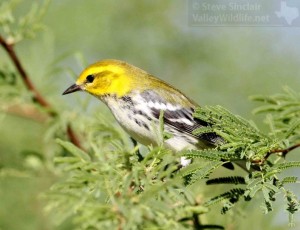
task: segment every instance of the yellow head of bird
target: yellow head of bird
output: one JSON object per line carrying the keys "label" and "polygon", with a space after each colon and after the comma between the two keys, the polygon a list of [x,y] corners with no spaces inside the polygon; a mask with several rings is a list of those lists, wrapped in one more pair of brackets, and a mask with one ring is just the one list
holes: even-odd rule
{"label": "yellow head of bird", "polygon": [[143,73],[145,72],[133,66],[121,61],[115,60],[103,60],[89,66],[81,73],[75,84],[68,88],[63,94],[66,94],[82,90],[99,97],[109,94],[112,94],[120,97],[130,92],[134,83],[134,78],[138,75],[137,72]]}

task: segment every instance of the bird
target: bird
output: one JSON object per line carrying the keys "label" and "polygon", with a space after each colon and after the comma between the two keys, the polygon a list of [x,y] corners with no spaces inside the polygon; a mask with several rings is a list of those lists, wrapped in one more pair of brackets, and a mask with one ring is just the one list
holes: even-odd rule
{"label": "bird", "polygon": [[[124,130],[136,141],[147,146],[151,145],[155,146],[158,145],[157,133],[160,126],[160,115],[163,114],[163,119],[164,131],[170,135],[169,139],[164,140],[164,146],[172,151],[179,152],[185,150],[193,150],[211,148],[217,147],[225,141],[214,132],[200,134],[198,135],[193,132],[197,129],[210,126],[207,122],[194,117],[193,114],[199,105],[179,90],[162,80],[133,65],[123,61],[111,59],[102,60],[90,65],[82,71],[75,83],[65,90],[62,95],[64,95],[80,91],[84,91],[99,99],[108,106],[117,121]],[[181,165],[185,166],[191,163],[191,159],[181,158]],[[231,164],[227,164],[227,168],[232,168]]]}

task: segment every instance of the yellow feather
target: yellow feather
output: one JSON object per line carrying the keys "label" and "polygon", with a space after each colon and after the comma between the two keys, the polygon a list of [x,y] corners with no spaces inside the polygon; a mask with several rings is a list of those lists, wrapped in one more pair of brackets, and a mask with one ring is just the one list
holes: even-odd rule
{"label": "yellow feather", "polygon": [[[131,80],[126,74],[126,69],[123,65],[123,62],[114,60],[105,60],[91,65],[84,70],[80,75],[75,84],[82,86],[82,89],[93,95],[97,96],[101,96],[107,94],[113,94],[119,97],[121,97],[128,93],[131,89]],[[91,83],[86,82],[86,77],[89,75],[93,75],[95,78],[93,82]]]}

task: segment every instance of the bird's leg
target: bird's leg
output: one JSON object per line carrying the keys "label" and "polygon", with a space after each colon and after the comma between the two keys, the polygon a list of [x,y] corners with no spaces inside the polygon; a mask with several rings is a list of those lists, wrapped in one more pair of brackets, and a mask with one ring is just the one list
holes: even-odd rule
{"label": "bird's leg", "polygon": [[[139,149],[136,151],[136,153],[138,157],[138,161],[141,162],[144,158],[140,152]],[[138,144],[137,141],[133,138],[131,136],[130,138],[135,148]]]}

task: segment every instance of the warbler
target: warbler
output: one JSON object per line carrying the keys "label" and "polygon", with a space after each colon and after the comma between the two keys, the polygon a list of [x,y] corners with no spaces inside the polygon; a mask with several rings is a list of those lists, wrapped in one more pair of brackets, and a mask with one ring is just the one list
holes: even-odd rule
{"label": "warbler", "polygon": [[[196,149],[211,148],[223,143],[223,139],[214,133],[206,133],[199,135],[194,134],[193,131],[199,128],[206,127],[210,125],[206,122],[192,116],[196,108],[200,106],[180,91],[172,86],[139,68],[125,62],[117,60],[102,60],[87,67],[80,75],[76,82],[63,92],[63,95],[79,91],[85,91],[101,100],[107,105],[118,122],[125,131],[135,140],[144,145],[157,145],[157,134],[160,124],[159,118],[162,110],[164,127],[165,132],[171,134],[169,139],[164,140],[165,146],[175,151],[180,151],[186,149]],[[186,159],[181,159],[181,165],[187,165],[190,161]]]}

